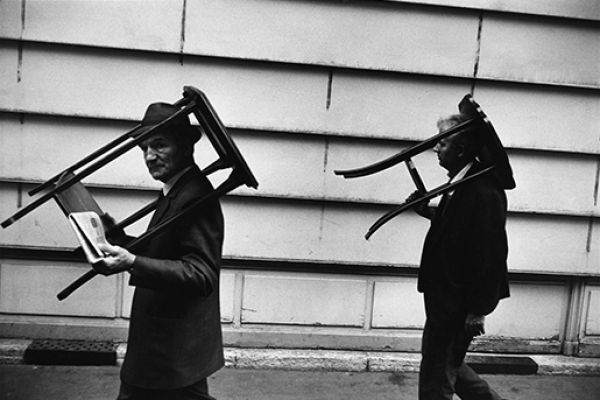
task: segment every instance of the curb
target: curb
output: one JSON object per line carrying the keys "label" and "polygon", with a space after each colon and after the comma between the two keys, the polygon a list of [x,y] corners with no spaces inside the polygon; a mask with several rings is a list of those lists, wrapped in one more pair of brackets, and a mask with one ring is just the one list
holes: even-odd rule
{"label": "curb", "polygon": [[[418,372],[421,355],[416,353],[328,350],[296,349],[233,348],[228,347],[224,349],[226,367],[245,369],[266,369],[308,371],[383,372]],[[0,339],[0,364],[80,365],[120,365],[126,352],[126,344],[109,342],[86,342],[92,350],[86,351],[82,341],[48,340]],[[478,372],[486,374],[583,375],[600,376],[600,358],[583,358],[558,355],[525,355],[469,353],[466,362]],[[62,345],[69,345],[68,349],[63,348],[56,350]],[[47,351],[41,355],[34,352]],[[107,351],[107,346],[111,346],[112,351]]]}

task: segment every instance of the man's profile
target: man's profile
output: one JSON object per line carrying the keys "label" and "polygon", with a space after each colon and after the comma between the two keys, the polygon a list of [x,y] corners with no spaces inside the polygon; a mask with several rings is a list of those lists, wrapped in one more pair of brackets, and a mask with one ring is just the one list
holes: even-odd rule
{"label": "man's profile", "polygon": [[[493,174],[485,174],[457,187],[443,196],[437,209],[422,203],[414,208],[419,215],[431,220],[431,225],[424,242],[418,280],[418,290],[424,294],[426,318],[422,341],[422,357],[419,379],[419,400],[452,399],[455,392],[461,399],[500,399],[499,395],[464,362],[465,355],[473,338],[484,333],[485,316],[491,313],[501,299],[509,296],[506,261],[508,252],[506,229],[507,199],[503,188]],[[454,182],[480,171],[484,168],[477,157],[485,144],[482,139],[484,135],[476,130],[471,129],[459,132],[440,140],[434,148],[440,165],[447,170],[450,181]],[[465,114],[455,114],[438,121],[438,128],[441,133],[471,118]],[[421,193],[414,192],[408,199],[416,199]]]}
{"label": "man's profile", "polygon": [[[152,238],[134,254],[119,246],[109,245],[101,248],[107,255],[104,261],[93,266],[97,271],[105,275],[128,271],[130,275],[129,284],[136,287],[132,305],[126,355],[121,371],[121,385],[118,399],[214,399],[208,394],[207,377],[224,365],[219,302],[219,277],[223,238],[223,217],[218,200],[214,199],[203,204],[188,215]],[[209,181],[194,162],[193,153],[195,143],[200,137],[200,131],[189,123],[186,116],[174,120],[150,134],[140,145],[148,171],[153,178],[163,183],[158,204],[149,225],[149,229],[179,212],[213,190]],[[139,129],[134,135],[141,135],[180,109],[164,102],[149,105]]]}

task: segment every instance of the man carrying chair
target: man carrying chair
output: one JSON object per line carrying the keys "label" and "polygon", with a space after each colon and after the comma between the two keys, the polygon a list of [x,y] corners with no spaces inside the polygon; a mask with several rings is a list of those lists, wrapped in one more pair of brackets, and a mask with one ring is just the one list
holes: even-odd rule
{"label": "man carrying chair", "polygon": [[[128,271],[130,275],[129,284],[136,287],[133,299],[126,356],[122,367],[119,400],[132,399],[214,399],[208,393],[206,378],[224,365],[219,303],[219,276],[223,238],[223,217],[218,199],[212,199],[146,242],[134,254],[120,246],[112,245],[101,248],[107,255],[105,260],[92,266],[99,273],[105,275]],[[149,229],[179,212],[213,190],[209,181],[194,162],[193,155],[194,144],[200,139],[201,131],[190,125],[189,118],[185,115],[173,120],[155,131],[139,145],[151,177],[164,183],[156,210],[149,225]],[[178,107],[165,103],[154,103],[149,106],[138,130],[131,136],[139,136],[178,111]],[[113,234],[124,246],[128,238]]]}
{"label": "man carrying chair", "polygon": [[[419,273],[418,290],[424,293],[426,320],[422,341],[422,357],[419,380],[419,400],[451,400],[455,392],[462,400],[499,400],[500,396],[489,387],[464,361],[467,350],[473,338],[484,333],[485,316],[491,313],[501,299],[509,296],[507,277],[507,237],[505,229],[507,206],[507,201],[503,186],[492,173],[487,173],[444,194],[437,208],[428,207],[427,202],[418,203],[414,208],[419,215],[431,220],[431,226],[425,239]],[[439,140],[434,148],[441,166],[446,169],[452,183],[479,172],[483,167],[478,159],[486,136],[476,129],[467,129]],[[440,120],[438,126],[440,133],[470,119],[469,115],[460,113]],[[420,197],[422,193],[418,191],[408,197],[407,202]]]}

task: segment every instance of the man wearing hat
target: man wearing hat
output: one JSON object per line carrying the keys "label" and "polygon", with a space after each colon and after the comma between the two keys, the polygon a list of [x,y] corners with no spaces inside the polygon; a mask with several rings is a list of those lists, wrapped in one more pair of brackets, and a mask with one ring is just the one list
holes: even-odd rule
{"label": "man wearing hat", "polygon": [[[414,208],[418,214],[432,221],[424,243],[418,279],[418,290],[424,293],[426,320],[422,341],[422,358],[419,377],[419,400],[451,400],[455,392],[462,400],[499,400],[500,396],[463,361],[473,337],[484,333],[485,316],[491,313],[501,299],[509,296],[507,276],[507,238],[505,229],[507,201],[504,189],[494,174],[488,173],[460,186],[444,195],[437,209],[422,203]],[[452,183],[484,169],[478,156],[485,145],[485,138],[481,131],[471,129],[471,132],[462,131],[440,140],[434,148],[441,166],[446,169]],[[437,129],[441,132],[470,119],[467,114],[456,114],[439,120]],[[415,199],[419,194],[415,192],[407,200]]]}
{"label": "man wearing hat", "polygon": [[[121,371],[121,384],[118,400],[133,399],[153,400],[214,399],[208,393],[206,378],[224,365],[219,302],[219,276],[223,237],[223,218],[219,202],[215,199],[203,204],[189,215],[152,238],[134,255],[119,245],[101,248],[108,255],[104,261],[93,267],[105,276],[128,270],[130,275],[129,284],[136,287],[133,299],[126,356]],[[158,204],[149,225],[149,229],[174,215],[213,190],[209,181],[194,162],[193,155],[194,144],[201,136],[199,129],[191,126],[187,116],[183,116],[154,131],[139,144],[151,177],[163,183]],[[180,109],[167,103],[154,103],[149,106],[138,130],[134,131],[133,136],[142,135]]]}

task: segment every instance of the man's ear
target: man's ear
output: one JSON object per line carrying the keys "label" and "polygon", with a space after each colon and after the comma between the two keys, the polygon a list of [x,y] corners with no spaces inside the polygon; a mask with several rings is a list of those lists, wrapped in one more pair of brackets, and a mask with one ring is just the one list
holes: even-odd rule
{"label": "man's ear", "polygon": [[463,144],[456,144],[456,150],[458,158],[462,158],[465,157],[466,153],[466,146]]}

